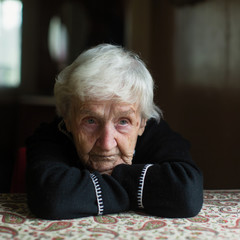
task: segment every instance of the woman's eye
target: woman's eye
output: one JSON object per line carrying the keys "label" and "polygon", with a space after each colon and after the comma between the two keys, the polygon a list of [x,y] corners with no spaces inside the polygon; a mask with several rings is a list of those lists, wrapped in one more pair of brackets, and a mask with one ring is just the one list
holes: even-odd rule
{"label": "woman's eye", "polygon": [[127,125],[128,124],[128,120],[123,119],[119,121],[119,124],[122,125]]}
{"label": "woman's eye", "polygon": [[97,122],[92,118],[90,118],[85,121],[89,124],[95,124]]}

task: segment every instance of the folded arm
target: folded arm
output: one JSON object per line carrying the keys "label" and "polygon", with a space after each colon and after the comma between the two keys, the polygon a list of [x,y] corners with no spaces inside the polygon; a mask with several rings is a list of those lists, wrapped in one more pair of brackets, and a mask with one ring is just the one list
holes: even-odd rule
{"label": "folded arm", "polygon": [[120,165],[115,168],[112,176],[115,177],[126,190],[130,200],[130,208],[137,211],[142,211],[149,214],[162,217],[191,217],[197,215],[201,209],[203,200],[202,191],[202,176],[199,170],[184,162],[166,162],[161,164],[145,165]]}
{"label": "folded arm", "polygon": [[27,181],[28,203],[30,210],[38,217],[49,219],[64,219],[103,214],[122,212],[129,209],[129,199],[126,190],[122,187],[120,183],[110,176],[101,174],[97,172],[90,173],[87,169],[83,168],[80,163],[73,145],[70,141],[48,127],[46,126],[39,129],[27,142]]}

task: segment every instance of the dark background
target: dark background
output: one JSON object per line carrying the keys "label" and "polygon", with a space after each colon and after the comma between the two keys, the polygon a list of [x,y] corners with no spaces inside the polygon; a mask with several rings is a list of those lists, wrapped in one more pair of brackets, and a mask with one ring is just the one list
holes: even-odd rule
{"label": "dark background", "polygon": [[63,66],[49,57],[48,38],[49,23],[53,16],[59,16],[68,29],[69,35],[69,55],[66,64],[71,62],[84,49],[99,43],[107,42],[124,45],[140,54],[147,64],[156,82],[155,100],[163,110],[165,118],[175,130],[179,132],[192,142],[192,156],[204,173],[206,189],[240,188],[240,154],[239,150],[240,116],[240,2],[236,0],[207,0],[203,1],[185,0],[120,0],[116,1],[80,0],[47,0],[23,0],[22,51],[22,72],[21,85],[17,88],[0,88],[0,192],[9,192],[12,169],[16,156],[17,149],[24,145],[25,140],[42,121],[51,121],[55,114],[52,93],[55,76]]}

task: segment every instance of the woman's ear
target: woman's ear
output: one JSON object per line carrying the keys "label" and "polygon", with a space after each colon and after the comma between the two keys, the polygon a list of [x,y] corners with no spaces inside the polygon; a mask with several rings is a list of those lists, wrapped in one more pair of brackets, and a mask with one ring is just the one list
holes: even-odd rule
{"label": "woman's ear", "polygon": [[71,125],[69,119],[64,119],[65,125],[67,129],[68,132],[71,132]]}
{"label": "woman's ear", "polygon": [[138,134],[140,137],[143,133],[144,132],[147,120],[145,119],[141,119],[140,127],[138,133]]}

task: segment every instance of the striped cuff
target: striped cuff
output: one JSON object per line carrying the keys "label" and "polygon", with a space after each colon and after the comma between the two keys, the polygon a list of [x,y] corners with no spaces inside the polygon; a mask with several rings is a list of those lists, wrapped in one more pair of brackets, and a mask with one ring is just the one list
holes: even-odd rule
{"label": "striped cuff", "polygon": [[152,166],[154,164],[148,164],[146,165],[145,165],[141,173],[139,183],[137,195],[137,203],[139,208],[144,209],[143,202],[143,194],[144,184],[145,178],[148,168]]}
{"label": "striped cuff", "polygon": [[98,179],[96,175],[92,173],[90,173],[90,176],[94,185],[95,189],[96,196],[97,200],[98,208],[98,215],[102,215],[104,211],[104,206],[102,197],[102,193],[100,185]]}

